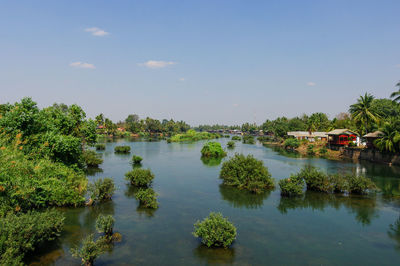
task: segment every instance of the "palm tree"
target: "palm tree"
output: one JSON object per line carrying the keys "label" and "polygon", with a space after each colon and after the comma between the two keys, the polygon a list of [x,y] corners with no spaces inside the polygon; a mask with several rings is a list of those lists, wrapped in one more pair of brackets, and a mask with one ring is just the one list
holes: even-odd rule
{"label": "palm tree", "polygon": [[365,133],[368,133],[368,129],[372,121],[373,122],[378,123],[379,119],[379,116],[376,111],[372,107],[372,105],[374,98],[371,94],[365,93],[365,95],[360,97],[357,101],[357,103],[350,106],[349,112],[351,113],[352,117],[352,118],[356,123],[360,124],[365,127]]}
{"label": "palm tree", "polygon": [[400,103],[400,82],[396,84],[396,87],[399,87],[399,90],[394,92],[390,95],[390,98],[394,98],[393,101],[399,103]]}
{"label": "palm tree", "polygon": [[400,133],[396,128],[394,123],[392,123],[386,122],[381,130],[384,134],[381,138],[376,139],[374,143],[376,147],[377,147],[382,151],[394,152],[400,149]]}

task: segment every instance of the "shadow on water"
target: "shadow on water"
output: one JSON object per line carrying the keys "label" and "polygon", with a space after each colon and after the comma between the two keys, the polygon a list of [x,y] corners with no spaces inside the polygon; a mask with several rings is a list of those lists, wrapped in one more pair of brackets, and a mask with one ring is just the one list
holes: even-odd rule
{"label": "shadow on water", "polygon": [[219,191],[221,195],[223,200],[227,201],[232,206],[236,208],[256,209],[261,207],[264,201],[268,198],[272,191],[267,191],[263,193],[259,194],[252,193],[248,191],[239,189],[234,187],[221,184],[219,187]]}
{"label": "shadow on water", "polygon": [[[136,209],[136,210],[140,217],[144,216],[149,218],[154,216],[154,212],[155,213],[157,209],[145,208],[141,207],[139,203]],[[126,187],[124,194],[127,198],[135,198],[135,194],[139,191],[140,188],[127,184]]]}
{"label": "shadow on water", "polygon": [[337,210],[343,207],[347,209],[350,213],[354,213],[356,221],[364,225],[370,225],[372,220],[378,217],[378,211],[375,197],[373,197],[350,195],[330,194],[307,191],[303,197],[294,197],[290,198],[286,197],[281,197],[277,208],[282,214],[286,214],[290,210],[301,209],[305,209],[309,208],[313,210],[317,210],[322,211],[326,208],[333,208]]}
{"label": "shadow on water", "polygon": [[233,264],[235,261],[235,249],[234,247],[228,248],[209,248],[202,244],[201,244],[193,250],[193,254],[202,261],[206,264],[217,264],[221,265],[226,264]]}
{"label": "shadow on water", "polygon": [[205,157],[201,157],[201,162],[202,160],[203,164],[209,167],[212,167],[220,165],[222,161],[222,158],[221,157],[217,158],[211,158]]}
{"label": "shadow on water", "polygon": [[389,225],[388,236],[396,242],[397,244],[395,248],[398,250],[400,250],[400,215],[399,217],[394,223]]}
{"label": "shadow on water", "polygon": [[94,176],[99,173],[103,173],[103,169],[98,167],[87,167],[89,168],[85,169],[85,174],[88,176]]}
{"label": "shadow on water", "polygon": [[288,150],[282,147],[275,145],[264,144],[262,145],[271,149],[275,152],[276,152],[280,155],[291,158],[301,158],[302,156],[301,154],[294,150]]}

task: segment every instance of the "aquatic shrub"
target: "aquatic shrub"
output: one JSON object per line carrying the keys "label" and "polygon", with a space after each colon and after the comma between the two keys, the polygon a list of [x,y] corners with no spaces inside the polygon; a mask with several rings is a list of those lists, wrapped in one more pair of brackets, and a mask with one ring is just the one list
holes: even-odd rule
{"label": "aquatic shrub", "polygon": [[227,218],[223,217],[221,213],[217,213],[211,212],[208,217],[201,221],[197,221],[194,225],[194,229],[193,236],[201,238],[202,243],[209,247],[221,247],[228,248],[236,238],[236,228]]}
{"label": "aquatic shrub", "polygon": [[285,148],[290,149],[294,149],[299,147],[300,145],[300,141],[298,139],[294,138],[289,138],[285,140],[283,145],[284,147]]}
{"label": "aquatic shrub", "polygon": [[309,144],[307,147],[307,154],[310,155],[315,155],[314,149],[314,145],[313,144]]}
{"label": "aquatic shrub", "polygon": [[283,179],[279,181],[279,185],[281,190],[281,195],[284,196],[290,197],[301,196],[303,193],[304,184],[304,180],[303,179],[296,175],[291,175],[290,178]]}
{"label": "aquatic shrub", "polygon": [[240,141],[241,139],[241,137],[239,136],[232,136],[231,140],[236,141]]}
{"label": "aquatic shrub", "polygon": [[111,199],[114,192],[116,188],[115,187],[114,182],[112,178],[105,178],[103,179],[101,178],[88,185],[88,192],[90,193],[90,197],[88,205],[90,205],[96,202],[106,201]]}
{"label": "aquatic shrub", "polygon": [[135,194],[135,198],[140,201],[140,206],[142,207],[155,209],[158,208],[157,195],[152,188],[147,188],[145,189],[141,189]]}
{"label": "aquatic shrub", "polygon": [[220,165],[222,161],[222,158],[224,157],[202,157],[200,158],[204,165],[211,167]]}
{"label": "aquatic shrub", "polygon": [[96,150],[105,150],[106,148],[105,144],[96,144],[95,146]]}
{"label": "aquatic shrub", "polygon": [[43,212],[33,211],[29,211],[26,213],[10,213],[4,217],[0,217],[0,265],[23,265],[23,260],[26,254],[33,251],[38,247],[48,241],[54,240],[59,236],[64,224],[64,216],[59,212],[55,210],[47,210]]}
{"label": "aquatic shrub", "polygon": [[150,169],[146,169],[136,168],[131,171],[127,172],[125,175],[125,179],[131,182],[132,185],[137,186],[150,186],[154,178],[154,174],[152,173]]}
{"label": "aquatic shrub", "polygon": [[96,258],[102,254],[106,251],[106,246],[102,238],[99,239],[95,241],[93,235],[88,235],[82,242],[82,244],[80,248],[79,247],[71,248],[70,252],[73,257],[77,258],[81,258],[82,262],[82,265],[88,266],[92,266]]}
{"label": "aquatic shrub", "polygon": [[101,157],[101,155],[92,150],[85,150],[83,153],[83,158],[85,162],[86,166],[91,167],[98,167],[102,162],[103,164],[103,159],[99,157]]}
{"label": "aquatic shrub", "polygon": [[141,164],[141,163],[143,159],[142,157],[137,155],[133,155],[132,159],[132,163],[135,164]]}
{"label": "aquatic shrub", "polygon": [[195,130],[191,129],[186,132],[187,133],[177,134],[175,135],[170,138],[169,139],[170,142],[191,142],[201,140],[206,140],[218,138],[220,137],[220,135],[215,133],[201,132],[196,132]]}
{"label": "aquatic shrub", "polygon": [[235,142],[233,141],[228,141],[227,146],[227,147],[232,149],[233,148],[235,147]]}
{"label": "aquatic shrub", "polygon": [[375,184],[374,184],[372,180],[364,176],[359,176],[352,174],[354,175],[349,175],[346,177],[348,184],[348,192],[352,194],[365,194],[369,191],[373,191],[377,190],[377,188]]}
{"label": "aquatic shrub", "polygon": [[116,146],[114,149],[115,153],[130,153],[131,147],[129,146]]}
{"label": "aquatic shrub", "polygon": [[249,135],[244,135],[242,139],[242,142],[245,144],[255,144],[255,141],[253,136]]}
{"label": "aquatic shrub", "polygon": [[251,191],[255,193],[260,193],[265,190],[274,188],[274,183],[268,170],[264,165],[262,161],[258,160],[251,155],[245,156],[242,154],[235,154],[235,156],[231,158],[227,161],[223,163],[220,173],[220,178],[223,179],[223,184],[237,187],[240,189],[246,189]]}
{"label": "aquatic shrub", "polygon": [[333,186],[331,182],[330,183],[329,178],[327,174],[312,166],[304,166],[306,167],[302,168],[298,174],[299,178],[301,178],[305,181],[307,189],[308,190],[323,192],[329,192],[333,190]]}
{"label": "aquatic shrub", "polygon": [[224,135],[224,138],[230,138],[230,135]]}
{"label": "aquatic shrub", "polygon": [[103,233],[108,240],[111,240],[111,238],[113,234],[113,229],[115,221],[115,220],[112,215],[99,215],[99,216],[96,220],[95,226],[98,233]]}
{"label": "aquatic shrub", "polygon": [[222,157],[226,156],[226,152],[223,149],[220,143],[216,142],[208,142],[206,143],[205,143],[201,151],[202,157],[213,157],[217,158],[218,157]]}

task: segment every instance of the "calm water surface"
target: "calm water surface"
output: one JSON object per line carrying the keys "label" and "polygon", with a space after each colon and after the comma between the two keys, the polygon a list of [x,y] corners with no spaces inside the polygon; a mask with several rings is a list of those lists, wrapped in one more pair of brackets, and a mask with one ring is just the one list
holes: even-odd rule
{"label": "calm water surface", "polygon": [[[200,151],[204,142],[190,144],[158,142],[132,142],[120,140],[106,144],[106,151],[102,152],[104,162],[101,166],[102,171],[94,171],[89,177],[90,181],[104,176],[114,178],[117,188],[112,201],[88,208],[63,209],[66,217],[66,228],[60,239],[40,251],[41,255],[34,258],[34,264],[79,265],[80,261],[70,256],[69,249],[78,244],[85,235],[95,232],[94,223],[99,214],[113,214],[116,220],[115,230],[123,235],[123,241],[115,245],[113,249],[96,259],[96,265],[190,265],[223,264],[252,265],[400,265],[400,169],[379,164],[342,162],[311,158],[292,158],[266,147],[238,143],[234,150],[228,150],[228,157],[237,152],[253,155],[264,162],[276,180],[285,178],[307,164],[317,166],[329,172],[351,172],[362,173],[372,178],[383,192],[375,196],[343,196],[308,193],[302,198],[292,199],[280,198],[279,189],[260,195],[255,195],[222,185],[218,177],[221,165],[218,161],[204,162],[200,159]],[[191,235],[194,223],[208,215],[210,211],[221,212],[234,223],[238,231],[237,239],[230,249],[208,249],[201,245],[200,241]],[[134,191],[124,179],[124,174],[132,168],[130,164],[132,154],[143,156],[143,167],[151,169],[156,175],[153,187],[158,194],[159,208],[153,212],[140,209],[134,197]],[[131,145],[131,155],[113,154],[114,147],[121,144]],[[229,139],[219,139],[224,147]]]}

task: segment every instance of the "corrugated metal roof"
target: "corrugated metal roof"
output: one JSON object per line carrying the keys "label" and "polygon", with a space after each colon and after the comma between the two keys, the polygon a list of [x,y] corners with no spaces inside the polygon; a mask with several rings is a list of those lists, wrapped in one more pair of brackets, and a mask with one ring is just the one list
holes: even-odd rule
{"label": "corrugated metal roof", "polygon": [[372,132],[367,134],[362,137],[366,138],[376,138],[380,137],[384,135],[384,133],[380,131],[374,131],[376,132]]}
{"label": "corrugated metal roof", "polygon": [[309,138],[318,137],[327,137],[327,133],[325,132],[311,132],[311,134],[307,131],[292,131],[287,133],[288,136],[301,137],[311,137]]}
{"label": "corrugated metal roof", "polygon": [[337,135],[346,134],[350,135],[348,134],[353,134],[358,135],[357,133],[352,131],[348,129],[335,129],[327,133],[329,135]]}

